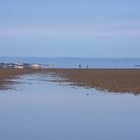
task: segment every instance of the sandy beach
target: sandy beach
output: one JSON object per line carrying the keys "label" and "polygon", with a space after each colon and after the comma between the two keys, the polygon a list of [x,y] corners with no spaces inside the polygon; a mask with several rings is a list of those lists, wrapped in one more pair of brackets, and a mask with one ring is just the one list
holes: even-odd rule
{"label": "sandy beach", "polygon": [[43,74],[51,72],[55,73],[55,75],[61,78],[62,76],[63,80],[61,81],[60,79],[54,81],[57,82],[69,82],[70,84],[71,85],[82,86],[90,88],[94,88],[98,90],[106,90],[110,92],[123,93],[131,93],[136,94],[134,95],[140,94],[140,70],[138,69],[63,69],[58,69],[52,68],[54,69],[38,69],[40,70],[32,69],[1,69],[0,72],[0,89],[4,89],[10,85],[10,84],[14,84],[12,80],[12,79],[17,78],[18,78],[19,75],[27,74],[31,74],[37,72],[43,73]]}
{"label": "sandy beach", "polygon": [[136,69],[50,69],[49,71],[57,73],[59,76],[64,78],[69,82],[70,82],[75,85],[81,86],[85,86],[91,88],[95,88],[99,90],[106,90],[110,92],[116,92],[125,93],[130,92],[136,94],[140,94],[140,70]]}

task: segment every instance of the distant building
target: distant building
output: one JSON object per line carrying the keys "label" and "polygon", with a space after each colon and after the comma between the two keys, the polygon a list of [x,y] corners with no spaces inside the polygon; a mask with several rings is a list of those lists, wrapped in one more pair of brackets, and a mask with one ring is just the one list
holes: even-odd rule
{"label": "distant building", "polygon": [[22,69],[26,68],[24,69],[28,68],[37,69],[50,67],[53,65],[43,65],[35,63],[34,64],[24,63],[0,63],[0,68],[3,69],[15,68],[16,69]]}
{"label": "distant building", "polygon": [[31,68],[35,69],[39,69],[43,67],[39,64],[31,64]]}
{"label": "distant building", "polygon": [[23,69],[24,68],[23,65],[15,65],[15,67],[13,68],[18,69]]}
{"label": "distant building", "polygon": [[13,63],[6,63],[5,66],[7,68],[14,68],[15,64]]}
{"label": "distant building", "polygon": [[14,64],[14,68],[17,69],[23,69],[24,68],[23,63],[16,63],[18,64]]}
{"label": "distant building", "polygon": [[15,64],[13,63],[0,63],[0,68],[14,68]]}

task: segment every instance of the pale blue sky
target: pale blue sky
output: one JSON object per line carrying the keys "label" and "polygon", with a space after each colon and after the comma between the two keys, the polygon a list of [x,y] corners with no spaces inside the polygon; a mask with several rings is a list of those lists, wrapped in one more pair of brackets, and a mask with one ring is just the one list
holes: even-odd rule
{"label": "pale blue sky", "polygon": [[0,56],[6,56],[47,57],[113,57],[140,57],[140,0],[118,0],[117,1],[111,0],[50,0],[0,0]]}

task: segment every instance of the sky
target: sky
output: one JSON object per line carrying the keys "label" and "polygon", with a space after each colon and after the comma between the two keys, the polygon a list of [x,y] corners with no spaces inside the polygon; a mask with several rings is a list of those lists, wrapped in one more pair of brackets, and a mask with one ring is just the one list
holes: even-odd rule
{"label": "sky", "polygon": [[110,0],[0,0],[0,56],[3,57],[70,57],[113,57],[117,58],[124,57],[140,57],[140,0],[116,0],[118,1]]}

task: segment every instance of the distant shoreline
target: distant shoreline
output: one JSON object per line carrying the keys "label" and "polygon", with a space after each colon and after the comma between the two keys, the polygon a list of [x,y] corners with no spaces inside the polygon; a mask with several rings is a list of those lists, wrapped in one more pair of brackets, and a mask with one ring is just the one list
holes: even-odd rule
{"label": "distant shoreline", "polygon": [[[54,81],[56,82],[68,82],[72,84],[71,85],[81,86],[90,88],[94,88],[100,90],[106,90],[110,92],[123,93],[131,93],[136,94],[134,95],[140,94],[140,69],[128,68],[130,69],[122,68],[94,68],[90,69],[82,68],[48,68],[44,69],[0,69],[0,90],[8,88],[7,87],[7,85],[14,84],[12,81],[12,79],[16,78],[20,75],[30,74],[35,73],[40,73],[44,74],[49,73],[54,73],[61,78],[58,80]],[[64,79],[62,81],[60,80],[62,78]]]}
{"label": "distant shoreline", "polygon": [[107,58],[89,57],[39,57],[41,58],[35,57],[16,57],[8,58],[10,57],[5,58],[1,58],[0,56],[0,63],[9,63],[8,65],[8,68],[10,63],[11,67],[13,65],[15,65],[17,67],[29,67],[33,64],[40,64],[41,67],[59,68],[78,68],[80,64],[81,66],[81,68],[87,68],[85,67],[94,68],[140,68],[140,58],[135,57],[131,58]]}

